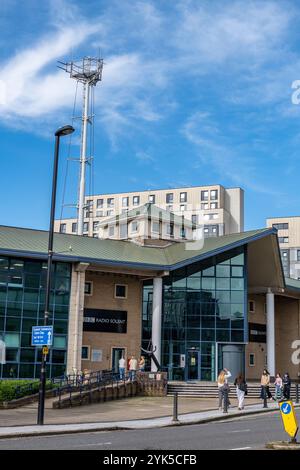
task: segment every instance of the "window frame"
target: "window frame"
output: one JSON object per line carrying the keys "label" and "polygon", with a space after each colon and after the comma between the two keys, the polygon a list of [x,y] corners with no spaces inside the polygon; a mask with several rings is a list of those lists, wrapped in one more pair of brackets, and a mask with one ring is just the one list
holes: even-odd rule
{"label": "window frame", "polygon": [[[256,353],[253,352],[249,353],[248,362],[248,366],[251,367],[255,367],[256,365],[256,363],[255,358],[256,360],[255,354]],[[251,363],[251,358],[253,359],[253,363]]]}
{"label": "window frame", "polygon": [[[124,284],[116,283],[114,286],[114,298],[117,299],[127,299],[128,297],[128,284]],[[125,296],[118,296],[117,293],[117,287],[125,287]]]}
{"label": "window frame", "polygon": [[[92,296],[93,294],[93,281],[85,281],[84,294],[86,296]],[[90,286],[90,292],[86,292],[86,285],[89,284]]]}
{"label": "window frame", "polygon": [[84,361],[90,361],[91,359],[91,346],[89,345],[82,345],[82,349],[85,348],[87,348],[88,352],[87,358],[83,358],[82,354],[82,350],[81,353],[81,360]]}

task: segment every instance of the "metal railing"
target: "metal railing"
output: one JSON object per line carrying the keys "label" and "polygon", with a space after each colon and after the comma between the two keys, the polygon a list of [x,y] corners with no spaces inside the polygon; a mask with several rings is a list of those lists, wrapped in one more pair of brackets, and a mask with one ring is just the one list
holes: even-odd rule
{"label": "metal railing", "polygon": [[79,398],[80,403],[83,399],[83,395],[88,395],[88,391],[90,394],[89,401],[92,402],[92,391],[97,390],[99,391],[104,390],[104,395],[103,400],[106,401],[106,389],[108,386],[115,387],[117,391],[117,397],[119,390],[119,386],[128,383],[133,383],[136,379],[136,374],[125,374],[121,375],[115,372],[105,370],[107,371],[97,371],[84,374],[77,374],[66,376],[66,384],[59,386],[55,389],[55,396],[58,397],[59,407],[64,395],[66,395],[71,405],[72,405],[72,397],[76,394]]}

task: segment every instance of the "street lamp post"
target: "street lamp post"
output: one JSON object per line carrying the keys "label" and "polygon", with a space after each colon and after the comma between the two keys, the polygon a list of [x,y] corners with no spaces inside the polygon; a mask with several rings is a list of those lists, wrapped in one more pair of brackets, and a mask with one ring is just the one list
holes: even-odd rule
{"label": "street lamp post", "polygon": [[[57,177],[58,171],[59,151],[60,137],[68,135],[74,132],[74,127],[68,125],[58,129],[55,133],[55,144],[54,161],[52,185],[52,193],[51,204],[50,219],[48,243],[48,258],[47,267],[46,290],[45,299],[44,322],[44,326],[47,326],[48,322],[49,314],[50,300],[51,278],[53,250],[54,223],[56,199]],[[40,425],[44,424],[45,389],[46,381],[46,368],[47,356],[43,350],[42,356],[40,377],[38,409],[38,417],[37,424]]]}

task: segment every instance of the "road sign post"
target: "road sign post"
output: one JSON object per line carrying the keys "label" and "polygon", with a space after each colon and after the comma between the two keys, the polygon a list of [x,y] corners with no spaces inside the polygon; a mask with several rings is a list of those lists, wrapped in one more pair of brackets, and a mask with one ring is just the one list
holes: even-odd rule
{"label": "road sign post", "polygon": [[279,403],[281,415],[285,431],[288,433],[291,438],[291,443],[296,443],[296,437],[298,430],[298,424],[297,419],[292,401],[282,401]]}
{"label": "road sign post", "polygon": [[36,326],[32,327],[32,337],[31,342],[32,346],[41,347],[42,349],[42,353],[41,374],[42,380],[40,380],[39,395],[38,418],[38,424],[43,424],[44,420],[44,404],[45,398],[46,376],[46,368],[47,358],[49,351],[49,346],[51,346],[53,341],[53,326],[45,325],[43,326]]}

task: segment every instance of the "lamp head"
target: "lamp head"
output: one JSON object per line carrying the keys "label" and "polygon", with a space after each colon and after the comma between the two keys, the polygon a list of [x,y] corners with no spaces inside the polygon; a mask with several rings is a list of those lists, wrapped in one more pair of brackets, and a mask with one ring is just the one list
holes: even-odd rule
{"label": "lamp head", "polygon": [[73,133],[75,130],[72,125],[67,125],[62,127],[61,127],[55,132],[55,136],[58,137],[65,136]]}

